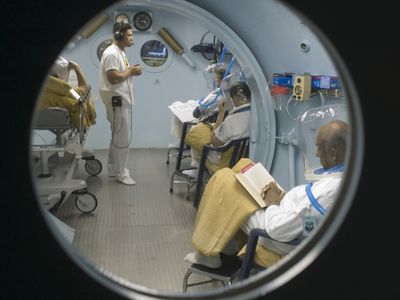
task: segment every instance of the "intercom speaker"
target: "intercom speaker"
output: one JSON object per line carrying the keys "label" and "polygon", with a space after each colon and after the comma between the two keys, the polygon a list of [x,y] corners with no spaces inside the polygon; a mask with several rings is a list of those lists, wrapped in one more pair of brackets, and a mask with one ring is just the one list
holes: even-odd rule
{"label": "intercom speaker", "polygon": [[305,75],[299,75],[295,74],[293,77],[293,89],[292,96],[295,100],[300,101],[304,101],[309,99],[310,98],[311,90],[311,75],[306,73],[303,74]]}

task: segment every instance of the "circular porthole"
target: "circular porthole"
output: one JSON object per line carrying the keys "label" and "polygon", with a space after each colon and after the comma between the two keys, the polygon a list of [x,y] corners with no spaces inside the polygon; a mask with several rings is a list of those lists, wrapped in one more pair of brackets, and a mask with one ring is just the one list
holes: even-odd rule
{"label": "circular porthole", "polygon": [[153,67],[151,68],[156,68],[160,67],[165,64],[168,58],[168,51],[167,47],[163,43],[158,40],[152,40],[145,42],[142,46],[140,52],[140,56],[143,62],[148,66]]}
{"label": "circular porthole", "polygon": [[[336,65],[337,72],[343,80],[343,88],[346,92],[349,108],[350,124],[352,128],[351,150],[348,154],[348,168],[345,175],[346,180],[341,189],[337,202],[332,211],[316,231],[308,238],[307,242],[284,258],[278,263],[267,270],[257,274],[247,280],[225,288],[193,293],[184,294],[179,291],[175,293],[142,286],[124,279],[120,276],[98,265],[94,266],[82,260],[79,256],[75,255],[76,249],[71,251],[69,243],[62,243],[67,253],[91,276],[118,294],[135,299],[182,299],[186,298],[201,299],[248,299],[267,294],[276,288],[286,283],[309,265],[321,252],[336,232],[345,217],[351,203],[361,168],[363,136],[357,96],[350,77],[343,62],[333,48],[320,32],[310,24],[311,28],[317,33],[320,41],[329,53],[332,63]],[[261,57],[256,57],[250,50],[250,44],[259,50],[259,42],[249,38],[246,44],[233,30],[245,25],[232,21],[231,27],[227,26],[219,19],[203,9],[188,2],[157,0],[150,2],[143,0],[134,4],[140,6],[153,5],[160,11],[173,12],[186,17],[190,20],[205,24],[212,33],[219,37],[243,66],[244,71],[248,76],[255,95],[259,97],[256,112],[259,116],[255,125],[262,134],[267,138],[275,137],[275,122],[274,111],[270,95],[263,93],[268,86],[265,74],[260,66]],[[165,69],[170,63],[172,54],[164,44],[158,40],[153,39],[143,43],[140,49],[140,58],[145,64],[144,69],[155,70]],[[270,167],[274,156],[275,140],[269,144],[261,143],[254,146],[253,155]],[[97,47],[96,56],[100,60],[102,52],[113,40],[105,39]],[[250,21],[247,29],[255,29]],[[313,48],[319,46],[313,41]],[[236,12],[232,10],[232,19]],[[224,16],[226,22],[231,19]],[[262,51],[253,51],[259,55]],[[288,17],[291,14],[285,11]],[[253,8],[253,13],[258,9]],[[279,6],[279,10],[285,10]],[[236,14],[245,13],[241,11]]]}
{"label": "circular porthole", "polygon": [[102,56],[102,55],[106,48],[107,48],[113,43],[113,39],[107,39],[100,42],[100,43],[97,48],[96,55],[97,53],[97,58],[100,63]]}

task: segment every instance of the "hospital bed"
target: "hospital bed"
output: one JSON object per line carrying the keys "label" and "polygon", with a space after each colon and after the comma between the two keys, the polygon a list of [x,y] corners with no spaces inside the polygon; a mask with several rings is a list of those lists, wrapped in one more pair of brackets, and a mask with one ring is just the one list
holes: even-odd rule
{"label": "hospital bed", "polygon": [[[77,209],[84,213],[91,213],[97,208],[97,200],[96,196],[88,191],[86,181],[82,179],[75,178],[75,174],[80,161],[85,159],[85,169],[88,174],[94,176],[98,175],[102,169],[102,164],[93,154],[84,152],[84,145],[90,128],[85,128],[83,120],[85,113],[84,104],[90,93],[90,89],[85,96],[77,97],[79,104],[79,125],[77,129],[72,125],[71,114],[67,109],[59,107],[48,107],[38,112],[35,122],[33,124],[32,153],[35,158],[34,171],[36,178],[36,185],[40,200],[46,208],[51,209],[55,207],[60,208],[72,195]],[[42,138],[46,134],[51,136],[47,139]],[[42,139],[37,141],[37,135]]]}

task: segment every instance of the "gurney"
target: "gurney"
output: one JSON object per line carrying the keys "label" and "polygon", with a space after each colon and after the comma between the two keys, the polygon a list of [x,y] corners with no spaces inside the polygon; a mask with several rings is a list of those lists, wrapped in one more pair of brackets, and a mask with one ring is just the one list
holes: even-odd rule
{"label": "gurney", "polygon": [[50,106],[45,108],[41,107],[32,126],[34,134],[38,135],[48,133],[53,137],[52,142],[42,139],[38,144],[32,137],[32,153],[36,157],[34,171],[36,178],[36,187],[42,203],[46,208],[51,209],[55,207],[60,208],[72,195],[77,209],[84,213],[91,213],[97,208],[97,200],[96,196],[88,191],[86,181],[78,178],[74,178],[79,163],[82,159],[85,160],[85,169],[88,174],[92,176],[98,175],[102,169],[102,164],[93,154],[84,152],[84,146],[90,127],[85,120],[87,109],[86,101],[89,101],[90,88],[85,95],[81,96],[71,89],[70,93],[75,96],[79,109],[79,122],[73,122],[70,111],[64,107]]}

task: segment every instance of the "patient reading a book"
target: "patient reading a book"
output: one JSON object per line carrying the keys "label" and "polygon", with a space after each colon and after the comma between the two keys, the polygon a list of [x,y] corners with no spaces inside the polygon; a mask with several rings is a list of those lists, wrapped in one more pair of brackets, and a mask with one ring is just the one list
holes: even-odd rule
{"label": "patient reading a book", "polygon": [[[213,268],[217,268],[221,266],[220,254],[233,255],[241,255],[243,251],[242,246],[246,244],[244,238],[254,228],[264,228],[273,240],[260,239],[257,246],[255,262],[265,267],[270,266],[293,249],[290,245],[277,242],[285,242],[304,237],[310,228],[310,219],[314,220],[316,225],[325,213],[332,205],[339,189],[344,169],[344,163],[348,130],[347,123],[335,119],[321,126],[317,134],[316,143],[316,155],[319,159],[324,171],[319,180],[309,184],[297,186],[286,192],[278,184],[261,164],[255,163],[248,159],[241,159],[232,169],[224,168],[218,171],[212,176],[205,189],[197,213],[192,241],[196,251],[186,255],[185,261],[204,265]],[[263,179],[254,184],[255,174]],[[259,195],[254,194],[258,190]]]}

